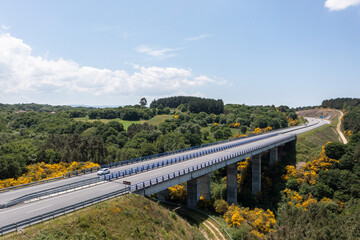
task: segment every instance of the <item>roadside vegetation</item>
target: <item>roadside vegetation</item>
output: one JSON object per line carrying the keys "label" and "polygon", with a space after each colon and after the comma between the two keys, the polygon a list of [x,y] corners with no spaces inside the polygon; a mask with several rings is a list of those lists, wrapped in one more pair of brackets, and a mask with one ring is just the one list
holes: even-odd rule
{"label": "roadside vegetation", "polygon": [[[228,231],[234,239],[360,239],[360,132],[353,132],[347,137],[351,140],[346,146],[338,141],[339,137],[335,131],[338,119],[336,111],[327,109],[334,116],[331,124],[299,136],[296,145],[288,145],[286,151],[291,154],[282,157],[282,161],[272,167],[262,162],[262,192],[255,196],[251,192],[251,163],[247,161],[238,164],[238,204],[229,206],[226,201],[226,173],[224,169],[214,172],[211,177],[211,201],[201,198],[198,207],[211,214],[221,222],[225,221],[228,226]],[[186,187],[175,186],[170,189],[170,200],[179,201],[186,198]],[[360,121],[360,117],[356,118],[357,114],[345,115],[344,119],[350,117],[352,121]],[[302,166],[296,167],[296,158],[299,162],[299,156],[306,160]],[[351,107],[348,112],[356,113]],[[356,129],[347,127],[348,132]],[[316,111],[324,108],[317,107]],[[308,154],[305,159],[304,153]]]}
{"label": "roadside vegetation", "polygon": [[[299,136],[296,143],[283,145],[281,161],[271,165],[265,160],[269,157],[264,153],[262,164],[262,191],[254,196],[251,191],[251,159],[238,163],[238,204],[228,206],[226,199],[226,169],[221,169],[211,174],[211,200],[201,197],[197,207],[214,217],[230,234],[235,239],[360,239],[360,132],[350,125],[344,126],[344,131],[351,131],[347,136],[349,143],[345,145],[338,142],[339,138],[335,131],[338,119],[335,113],[334,118],[331,124]],[[11,112],[2,121],[4,127],[1,133],[8,139],[1,151],[14,147],[21,149],[23,153],[33,153],[40,150],[48,151],[48,164],[59,164],[65,162],[64,155],[69,147],[72,153],[81,153],[81,148],[78,142],[82,140],[91,142],[89,138],[94,137],[105,150],[104,155],[65,155],[81,159],[75,162],[85,162],[89,160],[97,164],[109,161],[119,161],[134,157],[152,154],[255,133],[260,133],[298,124],[303,121],[294,110],[284,106],[268,106],[224,105],[223,113],[217,114],[202,112],[196,113],[190,112],[186,103],[182,103],[165,115],[156,113],[157,108],[153,109],[156,118],[167,116],[155,124],[144,123],[130,125],[126,130],[119,119],[93,122],[67,117],[56,119],[58,123],[51,134],[43,131],[41,139],[37,130],[40,123],[45,123],[40,117],[38,123],[22,129],[23,134],[19,133],[19,129],[10,128],[19,115]],[[25,233],[32,239],[51,239],[55,238],[76,239],[97,239],[101,238],[118,239],[151,239],[222,239],[222,235],[217,232],[208,218],[178,209],[170,212],[160,205],[139,196],[130,195],[108,201],[54,220],[25,229]],[[186,183],[169,188],[169,201],[185,204],[187,195]],[[344,121],[353,122],[360,121],[356,105],[345,110]],[[44,116],[48,123],[50,118],[62,115],[71,109],[57,115],[33,111],[29,116]],[[69,124],[80,130],[66,133],[59,131]],[[17,233],[6,237],[17,237],[9,239],[21,239],[25,236]],[[7,151],[3,156],[10,156],[21,151]],[[100,149],[84,144],[95,152]],[[27,165],[36,164],[45,165],[38,161],[34,161]],[[296,167],[297,160],[304,162],[301,166]],[[60,228],[72,223],[73,228]],[[49,125],[43,124],[44,129],[49,129]],[[122,225],[130,227],[123,230]],[[173,221],[185,221],[180,224]],[[158,214],[166,210],[164,215]],[[35,159],[36,154],[30,159]]]}
{"label": "roadside vegetation", "polygon": [[84,239],[88,240],[109,239],[186,239],[202,240],[205,239],[197,227],[190,224],[177,214],[146,198],[136,195],[130,194],[103,202],[95,205],[57,218],[52,220],[29,227],[24,229],[22,233],[18,232],[6,235],[1,239],[8,240],[12,240],[31,239],[36,240],[45,239],[49,240],[66,239]]}
{"label": "roadside vegetation", "polygon": [[[125,160],[185,148],[236,137],[242,137],[249,134],[260,133],[280,128],[299,124],[295,111],[285,106],[276,107],[272,106],[223,105],[222,100],[217,100],[187,97],[175,97],[155,100],[151,105],[151,109],[146,107],[146,98],[142,98],[139,105],[110,108],[100,108],[56,106],[33,104],[0,104],[0,173],[1,187],[6,187],[52,177],[51,170],[61,164],[85,166],[89,162],[98,165]],[[59,174],[67,170],[62,168]],[[46,166],[40,169],[37,165]],[[33,174],[34,169],[40,170]]]}
{"label": "roadside vegetation", "polygon": [[322,149],[322,148],[328,141],[335,142],[339,142],[339,136],[336,132],[336,127],[338,123],[338,115],[339,113],[335,110],[316,108],[318,109],[313,109],[301,111],[298,112],[299,115],[303,117],[309,117],[320,118],[320,116],[324,116],[324,118],[328,118],[332,123],[325,125],[310,132],[304,133],[297,137],[296,152],[296,158],[297,162],[307,162],[311,160],[317,156]]}

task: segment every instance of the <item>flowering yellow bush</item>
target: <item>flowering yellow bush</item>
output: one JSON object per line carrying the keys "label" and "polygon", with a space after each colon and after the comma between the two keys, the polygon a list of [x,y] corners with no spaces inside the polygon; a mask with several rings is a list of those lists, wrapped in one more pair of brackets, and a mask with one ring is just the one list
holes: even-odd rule
{"label": "flowering yellow bush", "polygon": [[288,122],[289,120],[288,126],[295,126],[299,124],[299,120],[297,119],[293,120],[292,118],[288,117],[287,116]]}
{"label": "flowering yellow bush", "polygon": [[344,135],[348,136],[352,136],[352,134],[353,134],[351,130],[346,131],[346,130],[342,133],[344,133]]}
{"label": "flowering yellow bush", "polygon": [[216,126],[219,124],[215,122],[213,125]]}
{"label": "flowering yellow bush", "polygon": [[273,128],[269,126],[265,128],[260,129],[262,128],[255,128],[253,132],[251,133],[256,134],[265,133],[271,131],[272,129]]}
{"label": "flowering yellow bush", "polygon": [[181,202],[185,202],[186,200],[187,191],[186,190],[183,185],[176,185],[174,186],[173,186],[168,189],[169,191],[169,193],[170,199],[175,200]]}
{"label": "flowering yellow bush", "polygon": [[[289,202],[287,203],[290,205],[295,205],[295,206],[304,210],[307,210],[309,205],[312,204],[316,204],[317,202],[317,200],[313,198],[311,194],[306,198],[305,198],[301,196],[295,191],[293,191],[289,189],[285,189],[284,191]],[[328,200],[323,200],[326,201]]]}
{"label": "flowering yellow bush", "polygon": [[205,199],[205,197],[204,196],[200,196],[200,198],[197,203],[197,207],[201,209],[209,209],[209,208],[211,205],[211,201],[209,199]]}
{"label": "flowering yellow bush", "polygon": [[248,208],[241,208],[233,204],[228,208],[228,211],[224,214],[224,218],[231,228],[233,226],[238,227],[242,225],[242,224],[246,224],[250,226],[251,230],[251,234],[260,238],[264,236],[264,234],[274,231],[276,223],[275,217],[272,211],[255,208],[253,211]]}
{"label": "flowering yellow bush", "polygon": [[232,123],[228,125],[230,128],[239,128],[240,127],[240,123]]}
{"label": "flowering yellow bush", "polygon": [[263,133],[263,130],[260,128],[255,128],[253,132],[254,134],[258,134]]}
{"label": "flowering yellow bush", "polygon": [[234,138],[242,138],[248,136],[246,135],[242,135],[236,134],[235,133]]}
{"label": "flowering yellow bush", "polygon": [[175,119],[179,119],[177,118],[180,116],[176,115],[174,117]]}
{"label": "flowering yellow bush", "polygon": [[246,158],[246,161],[239,162],[238,165],[237,170],[238,168],[239,174],[238,172],[237,177],[238,186],[240,189],[240,185],[241,185],[244,178],[244,173],[245,175],[246,170],[249,166],[250,160],[250,158]]}
{"label": "flowering yellow bush", "polygon": [[12,178],[3,180],[0,180],[0,189],[3,188],[20,185],[51,178],[60,177],[65,173],[77,170],[87,169],[88,168],[99,167],[99,165],[95,163],[91,162],[85,162],[77,163],[79,162],[66,163],[62,162],[58,164],[46,164],[43,162],[39,163],[33,164],[27,166],[28,170],[25,174],[16,179]]}
{"label": "flowering yellow bush", "polygon": [[331,199],[324,197],[321,201],[321,202],[326,203],[331,201]]}
{"label": "flowering yellow bush", "polygon": [[226,212],[227,212],[228,208],[228,204],[225,200],[221,199],[219,199],[214,202],[215,211],[218,213],[223,214]]}
{"label": "flowering yellow bush", "polygon": [[337,160],[328,158],[325,153],[325,146],[323,146],[318,158],[313,159],[313,160],[308,162],[302,167],[298,169],[295,169],[295,167],[290,165],[286,166],[286,170],[287,172],[284,176],[283,174],[283,179],[286,180],[290,179],[291,176],[295,178],[299,184],[304,183],[308,183],[312,185],[316,184],[317,174],[318,173],[320,169],[321,170],[327,171],[329,167],[331,167],[333,163],[338,163],[339,161]]}
{"label": "flowering yellow bush", "polygon": [[249,156],[247,159],[246,157],[246,161],[239,162],[238,165],[238,170],[241,171],[245,170],[249,165],[250,160]]}

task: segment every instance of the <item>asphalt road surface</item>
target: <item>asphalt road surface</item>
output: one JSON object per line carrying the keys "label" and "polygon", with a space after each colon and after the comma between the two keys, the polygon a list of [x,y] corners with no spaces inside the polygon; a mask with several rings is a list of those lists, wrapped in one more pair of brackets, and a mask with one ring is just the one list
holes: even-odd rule
{"label": "asphalt road surface", "polygon": [[[268,143],[277,139],[280,139],[287,135],[298,134],[309,131],[316,128],[329,123],[329,121],[316,119],[307,118],[309,122],[306,126],[302,126],[276,131],[282,134],[271,137],[251,142],[232,148],[191,159],[167,166],[129,176],[117,180],[104,182],[92,186],[43,199],[26,203],[22,203],[8,208],[0,209],[0,227],[33,217],[93,198],[99,196],[119,190],[127,187],[122,181],[128,181],[134,184],[139,183],[180,170],[218,158],[225,155],[259,145]],[[96,173],[92,173],[76,177],[38,185],[2,193],[0,193],[0,204],[23,195],[71,183],[89,178],[97,177]],[[111,169],[112,172],[120,170],[124,170],[136,166],[142,166],[149,163],[156,163],[160,161],[188,154],[199,150],[199,149],[177,154],[176,155],[166,156],[152,160]],[[223,146],[237,142],[246,141],[249,139],[245,139],[224,143],[215,146]],[[213,148],[214,146],[200,149],[203,150]],[[264,135],[252,137],[259,138]],[[266,134],[272,134],[274,131]]]}

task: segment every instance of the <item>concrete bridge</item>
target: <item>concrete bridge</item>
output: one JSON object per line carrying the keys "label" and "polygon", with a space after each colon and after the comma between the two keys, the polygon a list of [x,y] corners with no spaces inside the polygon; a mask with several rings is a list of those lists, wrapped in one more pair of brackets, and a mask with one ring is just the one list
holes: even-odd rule
{"label": "concrete bridge", "polygon": [[261,167],[262,155],[266,156],[266,160],[272,164],[280,160],[279,156],[284,154],[282,152],[286,144],[296,140],[296,135],[292,133],[283,136],[282,134],[275,136],[270,139],[263,139],[261,144],[254,146],[247,146],[247,145],[236,147],[226,152],[224,156],[224,152],[216,158],[203,162],[198,163],[183,169],[171,172],[157,178],[153,182],[149,180],[132,186],[132,189],[135,193],[143,195],[150,195],[156,193],[158,198],[164,200],[168,195],[168,188],[187,181],[187,206],[195,208],[201,195],[206,199],[210,200],[210,174],[214,171],[225,167],[227,174],[227,200],[228,204],[237,203],[237,185],[238,163],[249,158],[251,159],[252,175],[252,193],[257,194],[261,189]]}
{"label": "concrete bridge", "polygon": [[168,195],[168,188],[182,183],[187,182],[187,206],[195,208],[201,195],[206,199],[210,200],[210,174],[214,171],[225,167],[227,174],[227,189],[226,193],[228,204],[237,203],[237,166],[240,161],[245,161],[247,157],[251,159],[252,185],[252,193],[256,194],[261,191],[261,166],[262,156],[266,156],[265,160],[272,164],[282,159],[278,157],[284,155],[284,145],[296,140],[297,135],[321,126],[329,122],[327,121],[308,118],[309,123],[306,125],[289,129],[280,130],[275,133],[268,134],[268,137],[262,138],[248,144],[240,144],[236,147],[236,143],[232,143],[232,148],[222,149],[220,153],[204,157],[206,159],[198,159],[191,162],[191,166],[187,165],[180,169],[178,168],[170,173],[163,171],[164,175],[151,180],[144,181],[131,186],[132,191],[138,194],[145,195],[150,195],[156,193],[158,198],[164,200]]}
{"label": "concrete bridge", "polygon": [[[195,207],[200,196],[210,199],[210,172],[226,167],[227,175],[227,202],[232,203],[237,203],[237,163],[250,157],[252,164],[252,190],[255,194],[261,190],[261,160],[263,159],[272,163],[280,161],[284,145],[296,139],[296,135],[317,128],[329,122],[325,120],[308,119],[310,123],[306,125],[279,130],[257,136],[225,142],[213,145],[181,152],[124,166],[120,166],[111,169],[111,174],[100,178],[94,173],[32,186],[0,193],[0,205],[7,207],[0,209],[0,234],[5,231],[12,231],[23,224],[32,224],[47,216],[55,216],[95,203],[130,191],[144,195],[156,193],[160,198],[165,196],[167,188],[187,181],[188,198],[186,203],[191,207]],[[18,204],[6,205],[10,202]],[[267,158],[261,158],[264,154]],[[68,186],[74,186],[71,190]],[[56,189],[64,189],[57,192]],[[94,182],[95,177],[99,180]],[[88,185],[80,185],[84,183]]]}

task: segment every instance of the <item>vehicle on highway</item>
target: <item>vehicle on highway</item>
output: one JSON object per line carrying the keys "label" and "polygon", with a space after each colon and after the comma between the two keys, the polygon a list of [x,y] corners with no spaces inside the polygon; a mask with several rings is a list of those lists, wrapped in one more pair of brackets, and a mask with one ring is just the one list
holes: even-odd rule
{"label": "vehicle on highway", "polygon": [[101,169],[96,173],[99,175],[103,175],[111,173],[109,172],[111,171],[107,168],[103,168]]}

